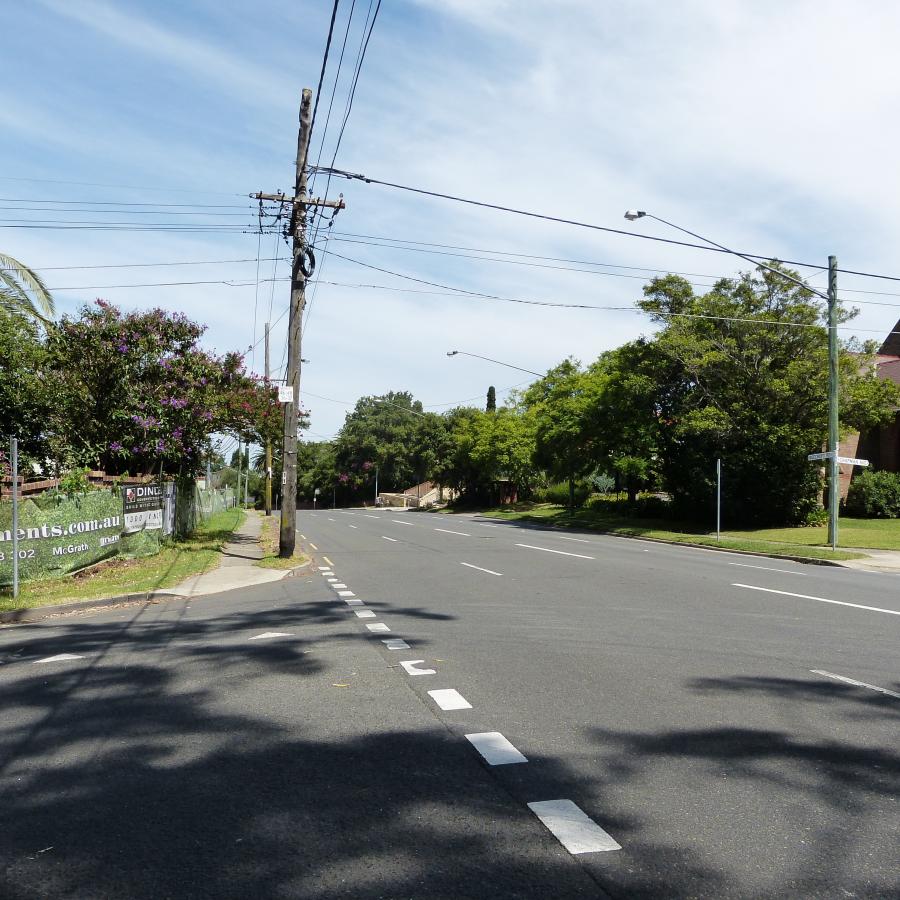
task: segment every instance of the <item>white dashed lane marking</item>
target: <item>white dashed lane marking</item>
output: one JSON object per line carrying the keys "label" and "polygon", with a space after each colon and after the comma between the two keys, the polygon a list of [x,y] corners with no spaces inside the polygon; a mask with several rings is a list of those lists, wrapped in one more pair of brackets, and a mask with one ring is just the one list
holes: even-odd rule
{"label": "white dashed lane marking", "polygon": [[366,625],[367,629],[372,632],[379,633],[383,633],[390,632],[391,629],[384,623],[372,623]]}
{"label": "white dashed lane marking", "polygon": [[363,601],[357,598],[347,598],[344,602],[349,606],[363,606]]}
{"label": "white dashed lane marking", "polygon": [[397,539],[382,535],[381,537],[386,540],[392,542],[398,542],[398,540]]}
{"label": "white dashed lane marking", "polygon": [[328,517],[328,521],[335,522],[336,520],[334,518]]}
{"label": "white dashed lane marking", "polygon": [[375,519],[379,519],[380,517],[375,515],[367,514],[363,514],[363,516],[368,518]]}
{"label": "white dashed lane marking", "polygon": [[319,566],[318,569],[323,572],[328,570],[331,567],[329,566]]}
{"label": "white dashed lane marking", "polygon": [[777,572],[779,573],[796,575],[807,576],[809,573],[800,572],[791,570],[786,570],[779,568],[747,564],[743,564],[734,562],[727,563],[732,566],[742,567]]}
{"label": "white dashed lane marking", "polygon": [[388,650],[403,650],[410,649],[410,645],[403,639],[383,639],[382,641]]}
{"label": "white dashed lane marking", "polygon": [[818,674],[854,686],[861,687],[876,691],[895,698],[900,699],[900,693],[895,692],[881,687],[822,670],[810,670],[814,674]]}
{"label": "white dashed lane marking", "polygon": [[498,732],[489,732],[485,733],[467,734],[465,736],[489,765],[502,765],[528,762],[527,758],[516,749],[514,745]]}
{"label": "white dashed lane marking", "polygon": [[56,655],[33,661],[33,664],[49,663],[80,659],[84,659],[84,656],[66,653]]}
{"label": "white dashed lane marking", "polygon": [[355,596],[354,592],[347,590],[338,590],[337,592],[338,596],[343,597],[351,597]]}
{"label": "white dashed lane marking", "polygon": [[323,560],[330,566],[334,566],[332,562],[327,556],[323,556]]}
{"label": "white dashed lane marking", "polygon": [[535,550],[573,557],[592,560],[596,558],[588,555],[579,554],[531,545],[516,543],[515,546],[522,548]]}
{"label": "white dashed lane marking", "polygon": [[348,527],[354,529],[358,529],[358,526],[356,526],[352,524],[348,524]]}
{"label": "white dashed lane marking", "polygon": [[400,520],[390,520],[395,523],[412,527],[416,527],[414,523],[407,522]]}
{"label": "white dashed lane marking", "polygon": [[464,562],[460,562],[460,565],[483,572],[497,576],[502,576],[503,573],[501,573]]}
{"label": "white dashed lane marking", "polygon": [[471,534],[436,527],[434,530],[440,532],[462,536],[471,536]]}
{"label": "white dashed lane marking", "polygon": [[337,590],[340,589],[346,589],[347,585],[343,583],[339,582],[336,582],[331,584],[332,587]]}
{"label": "white dashed lane marking", "polygon": [[747,585],[739,583],[733,583],[731,586],[757,591],[770,593],[797,598],[838,605],[887,614],[896,615],[900,615],[900,610],[892,610],[859,604],[817,597],[756,586]]}
{"label": "white dashed lane marking", "polygon": [[358,609],[354,610],[355,614],[358,618],[375,618],[376,614],[372,611],[367,609]]}
{"label": "white dashed lane marking", "polygon": [[314,544],[310,542],[310,545],[309,545],[312,549],[317,551],[318,549],[318,547]]}
{"label": "white dashed lane marking", "polygon": [[532,811],[570,853],[577,854],[618,850],[622,847],[606,832],[583,812],[575,803],[567,799],[532,802],[527,804]]}
{"label": "white dashed lane marking", "polygon": [[277,632],[263,632],[248,639],[251,640],[258,640],[275,638],[280,637],[290,636],[289,633]]}
{"label": "white dashed lane marking", "polygon": [[566,540],[574,542],[589,543],[593,543],[589,540],[563,536],[558,536],[562,540]]}
{"label": "white dashed lane marking", "polygon": [[456,689],[440,689],[438,690],[432,690],[427,692],[438,706],[443,710],[448,711],[473,708]]}
{"label": "white dashed lane marking", "polygon": [[399,663],[409,675],[432,675],[436,674],[436,669],[423,669],[417,668],[418,665],[424,663],[425,660],[420,659],[416,660],[402,661]]}

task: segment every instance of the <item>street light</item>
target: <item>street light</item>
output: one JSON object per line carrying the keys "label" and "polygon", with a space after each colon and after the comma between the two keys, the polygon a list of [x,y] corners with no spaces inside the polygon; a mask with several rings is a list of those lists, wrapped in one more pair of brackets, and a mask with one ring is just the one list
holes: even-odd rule
{"label": "street light", "polygon": [[838,465],[839,423],[837,317],[837,256],[828,256],[828,290],[826,294],[787,274],[689,230],[642,210],[626,210],[624,217],[630,221],[647,217],[704,242],[718,249],[738,257],[755,266],[762,268],[798,285],[828,302],[828,340],[829,362],[828,396],[829,406],[828,429],[828,458],[830,462],[828,539],[833,549],[837,549],[838,535],[839,472]]}
{"label": "street light", "polygon": [[471,353],[465,351],[454,350],[447,351],[446,355],[450,357],[458,355],[464,355],[484,360],[503,366],[525,372],[542,378],[547,373],[539,373],[494,359]]}

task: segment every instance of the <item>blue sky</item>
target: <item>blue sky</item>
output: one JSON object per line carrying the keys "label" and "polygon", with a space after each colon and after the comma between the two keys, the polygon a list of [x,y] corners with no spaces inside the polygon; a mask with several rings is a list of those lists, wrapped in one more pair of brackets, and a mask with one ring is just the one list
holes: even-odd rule
{"label": "blue sky", "polygon": [[[733,247],[826,265],[829,252],[845,267],[899,275],[899,92],[893,41],[900,29],[900,8],[882,3],[697,0],[672,5],[640,0],[383,0],[336,165],[376,177],[639,232],[679,237],[653,222],[624,223],[623,209],[641,207]],[[4,219],[231,223],[235,228],[193,233],[2,228],[0,248],[42,270],[64,314],[99,295],[126,308],[162,305],[208,324],[206,344],[221,351],[258,342],[271,309],[274,368],[283,360],[288,284],[271,280],[277,238],[262,237],[259,287],[250,192],[291,188],[300,90],[316,86],[332,3],[217,0],[29,0],[4,4],[4,53],[0,63],[0,189]],[[500,394],[521,380],[517,372],[444,352],[457,348],[541,371],[570,355],[585,360],[651,329],[646,319],[631,312],[546,309],[428,292],[429,288],[320,254],[319,277],[305,328],[303,394],[312,412],[311,437],[331,436],[340,426],[349,402],[364,394],[406,389],[435,410],[483,395],[492,383]],[[539,222],[351,182],[331,183],[347,199],[328,249],[372,265],[473,291],[542,300],[630,307],[655,269],[686,272],[699,284],[742,268],[741,262],[714,254]],[[861,304],[855,330],[864,339],[889,331],[900,314],[900,284],[846,276],[839,282],[847,301]],[[358,243],[350,234],[604,263],[601,267],[540,268],[481,259]],[[95,202],[209,205],[188,216],[32,211],[47,200]],[[357,0],[334,113],[341,112],[368,2]],[[332,60],[335,64],[352,0],[341,0]],[[52,269],[198,261],[215,264],[133,268]],[[126,287],[118,285],[216,280],[238,283]],[[262,370],[261,343],[247,362]],[[332,123],[326,134],[326,157],[338,131]]]}

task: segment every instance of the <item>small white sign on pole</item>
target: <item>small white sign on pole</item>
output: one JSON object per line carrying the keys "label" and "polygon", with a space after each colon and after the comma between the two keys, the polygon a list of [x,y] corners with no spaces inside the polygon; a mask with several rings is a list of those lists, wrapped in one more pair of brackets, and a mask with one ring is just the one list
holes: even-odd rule
{"label": "small white sign on pole", "polygon": [[869,461],[865,459],[838,456],[836,461],[840,464],[843,464],[855,466],[865,467],[869,466]]}
{"label": "small white sign on pole", "polygon": [[811,454],[807,456],[808,461],[812,461],[830,459],[832,458],[833,454],[832,452],[820,452]]}
{"label": "small white sign on pole", "polygon": [[278,386],[278,399],[280,403],[289,403],[293,402],[293,386]]}

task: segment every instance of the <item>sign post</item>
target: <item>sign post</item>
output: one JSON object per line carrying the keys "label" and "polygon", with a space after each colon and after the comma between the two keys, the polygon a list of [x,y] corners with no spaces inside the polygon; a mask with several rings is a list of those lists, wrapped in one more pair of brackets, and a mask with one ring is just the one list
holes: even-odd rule
{"label": "sign post", "polygon": [[19,567],[18,530],[18,458],[17,437],[12,437],[11,442],[12,492],[12,531],[13,553],[12,569],[13,583],[13,599],[17,598],[19,591]]}
{"label": "sign post", "polygon": [[840,464],[864,467],[869,466],[869,461],[865,459],[839,456],[837,452],[828,451],[808,454],[807,461],[828,461],[830,474],[829,488],[830,514],[829,521],[830,525],[829,530],[831,541],[832,549],[836,551],[838,542],[838,512],[839,492],[838,485]]}
{"label": "sign post", "polygon": [[716,526],[716,533],[717,541],[720,541],[721,519],[721,472],[722,474],[721,458],[717,458],[717,503]]}

